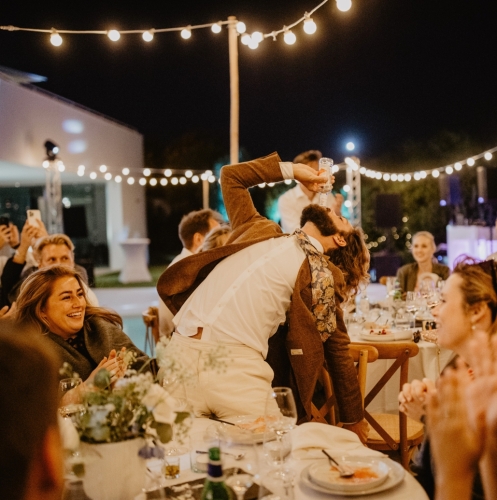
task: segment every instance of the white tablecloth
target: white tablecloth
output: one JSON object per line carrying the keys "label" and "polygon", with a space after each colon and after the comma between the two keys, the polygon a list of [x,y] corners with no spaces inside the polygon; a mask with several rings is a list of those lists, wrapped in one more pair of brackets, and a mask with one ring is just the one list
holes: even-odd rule
{"label": "white tablecloth", "polygon": [[[427,500],[427,496],[423,489],[410,473],[406,473],[403,482],[392,489],[373,495],[368,495],[359,497],[362,499],[408,500]],[[300,475],[301,471],[316,459],[299,459],[291,458],[289,463],[295,472],[294,500],[322,499],[341,498],[346,497],[338,497],[312,490],[300,483]],[[343,429],[326,426],[326,429],[332,437],[325,443],[322,446],[332,450],[334,447],[333,438],[336,429],[338,434],[336,439],[341,441],[339,446],[346,446],[346,449],[354,449],[350,452],[356,456],[362,456],[362,448],[365,456],[375,452],[366,448],[357,447],[353,443],[354,435],[350,441],[344,444],[343,433],[353,434]],[[189,454],[181,456],[181,478],[173,480],[163,480],[163,486],[168,486],[182,483],[194,480],[205,476],[205,474],[194,473],[190,469]],[[210,420],[202,418],[197,418],[194,422],[191,432],[201,431],[214,423]],[[160,462],[151,460],[149,463],[149,469],[154,470],[160,467]],[[135,500],[146,500],[146,494],[138,495]],[[261,462],[260,467],[270,468],[265,463],[261,453]],[[302,433],[300,433],[299,439],[300,443],[302,439]],[[321,425],[325,426],[327,424],[309,424],[312,425]],[[234,464],[228,464],[229,467]]]}

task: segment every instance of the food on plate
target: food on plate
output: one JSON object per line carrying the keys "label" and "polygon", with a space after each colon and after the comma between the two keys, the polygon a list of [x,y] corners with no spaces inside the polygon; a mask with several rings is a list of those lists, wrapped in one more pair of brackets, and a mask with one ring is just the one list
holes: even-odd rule
{"label": "food on plate", "polygon": [[343,484],[366,484],[372,481],[377,481],[380,477],[378,471],[370,467],[357,467],[359,468],[352,467],[354,470],[354,475],[351,477],[341,477],[338,470],[335,466],[330,466],[331,477],[329,479],[333,482]]}
{"label": "food on plate", "polygon": [[264,433],[266,429],[266,425],[265,418],[264,416],[261,416],[252,421],[246,422],[237,422],[236,425],[241,428],[248,430],[254,433]]}
{"label": "food on plate", "polygon": [[389,335],[392,333],[390,329],[384,328],[370,328],[369,333],[371,335]]}

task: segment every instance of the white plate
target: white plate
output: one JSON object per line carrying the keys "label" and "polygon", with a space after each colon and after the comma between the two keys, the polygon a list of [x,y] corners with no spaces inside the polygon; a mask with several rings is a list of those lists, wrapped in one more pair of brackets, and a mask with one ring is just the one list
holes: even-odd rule
{"label": "white plate", "polygon": [[380,459],[371,460],[367,458],[361,461],[344,459],[339,460],[339,463],[347,466],[353,470],[367,469],[375,473],[376,477],[364,478],[357,477],[345,478],[340,477],[339,472],[328,463],[322,462],[312,464],[308,472],[311,481],[334,492],[340,493],[367,490],[377,487],[386,480],[390,470],[389,465]]}
{"label": "white plate", "polygon": [[[369,330],[363,330],[360,334],[361,339],[373,342],[387,342],[396,341],[395,336],[393,333],[389,333],[384,335],[379,335],[368,333],[371,331]],[[376,330],[378,329],[373,329]]]}
{"label": "white plate", "polygon": [[[301,483],[309,488],[319,492],[325,493],[331,496],[359,496],[370,495],[388,490],[398,485],[403,481],[405,474],[405,469],[399,464],[387,458],[381,459],[390,467],[390,471],[386,480],[381,484],[373,488],[369,489],[346,492],[334,492],[329,489],[319,485],[312,481],[309,475],[309,469],[314,464],[311,464],[302,470],[300,477]],[[363,461],[368,457],[354,457],[350,456],[346,458],[349,460],[357,459],[359,461]],[[377,456],[370,459],[378,460]]]}
{"label": "white plate", "polygon": [[412,340],[413,336],[413,333],[418,330],[422,330],[419,328],[409,328],[411,329],[399,330],[395,330],[397,329],[391,330],[395,337],[395,340]]}

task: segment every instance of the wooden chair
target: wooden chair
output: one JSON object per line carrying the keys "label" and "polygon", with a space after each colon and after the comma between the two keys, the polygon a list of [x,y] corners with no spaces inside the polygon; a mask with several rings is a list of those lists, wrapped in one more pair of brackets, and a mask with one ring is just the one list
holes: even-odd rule
{"label": "wooden chair", "polygon": [[[323,366],[321,369],[318,380],[323,389],[325,401],[319,408],[312,402],[312,420],[318,422],[334,425],[341,425],[337,423],[336,413],[337,403],[332,382],[327,369]],[[378,360],[378,352],[376,348],[368,345],[360,346],[349,344],[349,351],[356,365],[360,389],[364,401],[366,385],[367,368],[367,364]]]}
{"label": "wooden chair", "polygon": [[[397,414],[371,414],[367,411],[367,407],[396,372],[400,369],[400,376],[399,393],[404,383],[408,383],[408,372],[409,358],[416,356],[420,349],[414,342],[392,342],[390,343],[379,343],[375,344],[378,354],[378,359],[390,359],[395,361],[364,398],[365,417],[371,427],[368,437],[367,446],[380,451],[395,450],[400,452],[401,462],[404,468],[408,469],[409,461],[414,450],[422,442],[424,434],[424,427],[421,423],[409,418],[401,412]],[[360,343],[353,343],[358,349],[367,345]]]}
{"label": "wooden chair", "polygon": [[142,317],[146,327],[145,344],[144,348],[144,352],[147,352],[147,346],[150,350],[151,357],[154,355],[155,345],[159,340],[159,326],[158,307],[150,306],[147,310],[142,313]]}

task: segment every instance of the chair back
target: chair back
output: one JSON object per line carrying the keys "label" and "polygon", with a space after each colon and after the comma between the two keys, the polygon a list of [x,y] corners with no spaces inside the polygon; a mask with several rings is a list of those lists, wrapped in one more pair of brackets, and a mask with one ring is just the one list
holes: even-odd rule
{"label": "chair back", "polygon": [[[323,389],[324,397],[324,401],[319,408],[312,402],[312,417],[313,421],[335,425],[339,425],[336,418],[337,403],[332,381],[327,369],[324,365],[320,371],[318,380]],[[349,352],[356,365],[357,374],[362,397],[364,402],[365,389],[366,387],[367,364],[378,360],[378,352],[374,346],[363,346],[359,347],[349,343]]]}
{"label": "chair back", "polygon": [[[391,364],[381,378],[364,397],[365,418],[376,433],[370,433],[367,444],[371,448],[381,450],[400,450],[402,464],[407,470],[409,461],[409,451],[423,440],[423,426],[409,418],[400,411],[398,415],[382,414],[370,414],[367,410],[368,406],[398,370],[400,371],[399,392],[408,380],[408,373],[409,359],[419,354],[419,346],[412,341],[402,342],[395,342],[375,343],[378,354],[378,359],[393,360]],[[366,346],[360,342],[353,344],[359,348]]]}

